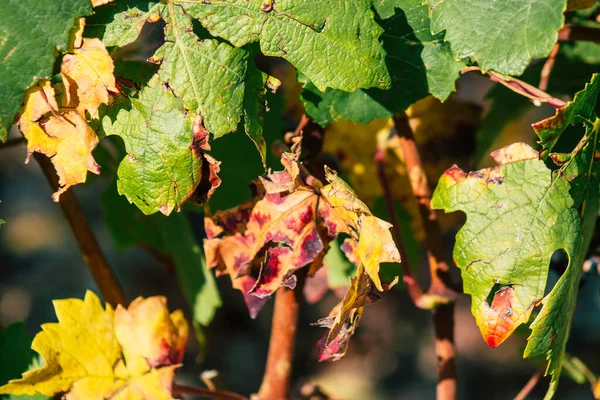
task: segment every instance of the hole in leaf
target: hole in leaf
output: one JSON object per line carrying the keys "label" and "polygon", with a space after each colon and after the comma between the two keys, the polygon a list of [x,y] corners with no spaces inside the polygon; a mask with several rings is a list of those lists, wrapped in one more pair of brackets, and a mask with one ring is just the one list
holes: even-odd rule
{"label": "hole in leaf", "polygon": [[495,283],[492,288],[486,299],[487,304],[491,307],[493,302],[496,295],[504,289],[507,288],[511,288],[515,285],[513,284],[509,284]]}

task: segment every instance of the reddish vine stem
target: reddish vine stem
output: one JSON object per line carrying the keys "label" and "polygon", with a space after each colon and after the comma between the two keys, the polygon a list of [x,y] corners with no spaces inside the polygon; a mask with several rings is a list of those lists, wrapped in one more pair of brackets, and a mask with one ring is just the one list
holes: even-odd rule
{"label": "reddish vine stem", "polygon": [[401,258],[401,265],[403,273],[403,280],[406,286],[408,294],[415,305],[420,305],[423,294],[422,290],[412,271],[412,268],[406,247],[403,238],[403,236],[394,206],[393,198],[385,171],[384,165],[385,149],[378,144],[375,156],[375,160],[377,167],[379,180],[383,190],[386,206],[392,225],[395,243],[399,250]]}
{"label": "reddish vine stem", "polygon": [[172,388],[172,393],[173,397],[177,397],[182,394],[186,394],[195,395],[207,398],[218,400],[248,400],[248,398],[238,394],[230,392],[224,391],[219,391],[201,388],[198,388],[181,385],[174,384]]}
{"label": "reddish vine stem", "polygon": [[461,72],[463,74],[469,72],[476,71],[487,77],[494,82],[500,83],[511,90],[517,93],[533,100],[548,104],[556,109],[562,108],[567,104],[564,101],[554,97],[543,91],[527,83],[513,77],[507,77],[492,71],[488,71],[484,73],[476,66],[464,68]]}
{"label": "reddish vine stem", "polygon": [[392,135],[398,135],[399,146],[414,197],[417,201],[420,215],[424,231],[431,277],[431,285],[427,293],[438,296],[453,301],[458,295],[449,276],[450,264],[447,259],[443,243],[443,238],[436,212],[430,208],[431,194],[427,178],[413,134],[407,117],[404,113],[394,115],[394,129]]}
{"label": "reddish vine stem", "polygon": [[398,147],[405,165],[413,194],[418,203],[421,219],[425,233],[425,243],[427,250],[431,279],[431,285],[427,294],[447,303],[434,302],[433,319],[436,338],[436,353],[438,361],[438,381],[436,389],[438,400],[456,400],[457,390],[456,354],[454,343],[454,301],[458,294],[454,289],[449,274],[449,263],[446,258],[441,230],[435,211],[430,208],[431,193],[416,143],[406,113],[394,115],[394,128],[391,135],[397,135],[399,142]]}
{"label": "reddish vine stem", "polygon": [[557,54],[558,54],[560,47],[560,43],[556,43],[553,48],[544,65],[541,72],[540,81],[538,87],[541,91],[546,91],[548,87],[549,79],[550,75],[555,63]]}
{"label": "reddish vine stem", "polygon": [[514,400],[525,400],[530,393],[537,385],[539,381],[543,375],[546,368],[546,364],[543,364],[531,377],[524,387],[521,390],[514,398]]}
{"label": "reddish vine stem", "polygon": [[[119,304],[124,305],[128,304],[126,297],[115,275],[110,267],[79,203],[74,194],[69,190],[61,195],[59,203],[63,213],[68,222],[79,245],[84,259],[88,265],[91,273],[105,301],[115,307]],[[59,182],[58,177],[53,166],[48,158],[38,153],[34,153],[34,157],[40,166],[50,185],[55,192],[59,187]]]}
{"label": "reddish vine stem", "polygon": [[298,284],[294,290],[283,287],[277,290],[275,297],[275,302],[272,320],[271,334],[266,367],[258,395],[260,400],[285,400],[289,398],[290,381],[298,318],[299,302],[302,292],[304,277],[298,275]]}

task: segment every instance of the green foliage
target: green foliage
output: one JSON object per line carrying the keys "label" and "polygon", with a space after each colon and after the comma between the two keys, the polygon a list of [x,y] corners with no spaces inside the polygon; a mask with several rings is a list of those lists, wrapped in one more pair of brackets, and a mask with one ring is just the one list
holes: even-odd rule
{"label": "green foliage", "polygon": [[[432,199],[432,207],[450,212],[461,210],[467,214],[467,221],[457,234],[454,258],[462,273],[465,293],[472,295],[472,311],[484,336],[490,345],[497,346],[519,325],[527,321],[534,306],[543,297],[550,259],[556,250],[564,249],[571,258],[576,252],[576,239],[580,232],[578,220],[567,182],[562,179],[552,180],[552,173],[541,160],[535,159],[536,153],[528,150],[522,158],[518,153],[519,149],[514,148],[510,157],[503,160],[501,152],[495,156],[500,166],[492,169],[482,170],[466,175],[459,168],[450,169],[442,176]],[[509,303],[510,314],[503,304],[498,307],[491,306],[486,302],[487,296],[502,293]],[[495,285],[508,288],[503,292],[491,292]]]}
{"label": "green foliage", "polygon": [[201,175],[202,160],[199,149],[195,146],[192,135],[193,119],[185,113],[181,100],[174,96],[168,89],[161,85],[157,76],[142,91],[137,99],[131,98],[131,109],[122,108],[118,113],[114,122],[105,116],[103,123],[103,128],[107,135],[119,135],[124,141],[127,153],[118,170],[118,186],[119,192],[146,214],[153,214],[159,211],[166,215],[179,208],[193,193],[200,181]]}
{"label": "green foliage", "polygon": [[430,21],[427,13],[428,7],[421,4],[421,0],[394,0],[390,1],[376,0],[374,4],[384,31],[381,37],[384,49],[387,53],[386,61],[392,80],[392,85],[389,90],[373,89],[360,90],[350,93],[339,90],[328,89],[323,93],[306,76],[299,79],[304,85],[302,100],[309,116],[324,127],[336,119],[347,119],[360,123],[367,123],[376,118],[391,117],[394,112],[402,111],[416,101],[430,94],[444,101],[455,89],[455,82],[465,64],[456,60],[442,34],[432,35],[430,31]]}
{"label": "green foliage", "polygon": [[283,57],[309,78],[319,89],[324,90],[328,87],[350,91],[362,88],[374,87],[387,88],[390,83],[390,78],[384,62],[385,52],[378,40],[382,30],[375,22],[373,13],[370,9],[371,4],[370,0],[342,0],[338,1],[284,0],[276,1],[265,7],[262,0],[225,0],[205,2],[186,2],[182,4],[186,11],[200,20],[213,36],[222,37],[237,47],[254,42],[259,42],[261,50],[267,56]]}
{"label": "green foliage", "polygon": [[23,90],[32,85],[41,77],[51,77],[56,47],[63,52],[67,49],[69,33],[74,26],[75,18],[79,16],[85,16],[91,14],[91,4],[89,0],[51,0],[40,2],[36,0],[4,0],[0,4],[0,74],[0,142],[4,142],[13,123],[14,116],[20,109],[23,97]]}
{"label": "green foliage", "polygon": [[166,22],[166,43],[153,55],[153,60],[162,63],[158,74],[163,82],[167,82],[177,96],[183,100],[185,108],[203,116],[205,127],[217,137],[234,130],[240,118],[244,93],[244,82],[248,61],[248,51],[241,49],[237,49],[226,43],[220,43],[216,40],[201,40],[193,33],[192,18],[170,2],[168,6],[159,11]]}
{"label": "green foliage", "polygon": [[[556,112],[555,116],[535,124],[534,128],[544,147],[544,155],[550,157],[560,168],[554,174],[532,149],[525,145],[516,144],[492,154],[501,166],[495,168],[474,172],[467,175],[457,168],[449,169],[441,179],[432,200],[432,206],[447,211],[463,210],[467,215],[467,222],[458,233],[454,256],[458,267],[462,269],[465,292],[472,295],[472,310],[484,337],[494,347],[507,338],[519,325],[528,321],[533,307],[541,303],[543,307],[531,325],[531,331],[524,357],[545,356],[549,360],[547,372],[553,376],[546,398],[552,398],[558,384],[583,264],[593,235],[600,204],[597,176],[598,165],[592,163],[597,150],[599,125],[595,111],[596,103],[600,88],[600,77],[596,74],[583,91],[576,94],[574,100]],[[543,297],[550,258],[556,250],[563,250],[569,258],[568,268],[547,296]],[[566,154],[550,153],[570,124],[585,123],[586,132],[572,152]]]}
{"label": "green foliage", "polygon": [[450,42],[452,49],[458,58],[470,58],[480,66],[483,71],[491,70],[508,75],[521,75],[532,59],[547,56],[557,39],[557,30],[561,28],[564,22],[565,0],[507,0],[500,2],[493,0],[470,1],[458,0],[429,0],[432,33],[446,32],[446,39]]}

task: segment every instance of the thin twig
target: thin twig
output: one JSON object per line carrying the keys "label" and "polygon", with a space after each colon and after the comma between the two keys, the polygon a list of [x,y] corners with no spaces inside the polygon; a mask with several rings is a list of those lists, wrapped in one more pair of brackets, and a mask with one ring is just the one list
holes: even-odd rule
{"label": "thin twig", "polygon": [[579,26],[572,25],[568,25],[558,30],[558,41],[589,41],[600,42],[600,29],[591,27]]}
{"label": "thin twig", "polygon": [[488,71],[484,73],[476,66],[464,68],[461,72],[463,74],[469,72],[476,71],[487,77],[493,81],[501,84],[513,91],[526,97],[538,102],[547,104],[557,109],[564,107],[567,104],[564,101],[554,97],[543,91],[527,83],[512,77],[506,77],[493,71]]}
{"label": "thin twig", "polygon": [[443,237],[436,212],[430,208],[431,198],[431,192],[425,171],[423,167],[418,149],[406,113],[394,115],[394,129],[391,135],[396,135],[399,142],[399,148],[405,166],[413,194],[417,202],[424,231],[431,277],[431,285],[427,293],[452,301],[457,297],[458,288],[454,286],[449,276],[450,267],[443,244]]}
{"label": "thin twig", "polygon": [[555,63],[557,54],[558,54],[560,47],[560,43],[556,43],[553,48],[544,65],[541,72],[540,81],[538,87],[541,91],[546,91],[548,87],[549,79],[550,75]]}
{"label": "thin twig", "polygon": [[290,381],[298,318],[299,300],[302,295],[302,289],[305,277],[298,274],[298,282],[294,290],[283,287],[277,290],[275,297],[275,302],[272,320],[271,334],[268,353],[267,363],[258,395],[260,400],[285,400],[289,398]]}
{"label": "thin twig", "polygon": [[217,400],[248,400],[248,398],[238,394],[230,392],[224,391],[219,391],[208,389],[191,387],[187,386],[174,384],[172,388],[172,396],[177,397],[182,394],[189,394]]}
{"label": "thin twig", "polygon": [[454,301],[458,295],[449,276],[449,263],[446,258],[441,230],[435,211],[430,208],[431,193],[413,134],[406,113],[394,115],[394,128],[391,135],[396,135],[399,142],[397,147],[402,154],[398,154],[404,162],[413,194],[418,203],[420,216],[425,233],[425,244],[427,248],[431,279],[431,285],[427,293],[428,297],[438,299],[433,305],[433,317],[436,339],[436,353],[438,362],[437,400],[455,400],[457,393],[457,383],[456,356],[454,342]]}
{"label": "thin twig", "polygon": [[[88,265],[91,273],[105,301],[115,307],[119,304],[126,305],[127,301],[124,293],[121,287],[107,261],[80,205],[72,191],[68,190],[61,195],[59,203],[64,215],[68,222],[79,245],[84,259]],[[53,166],[48,158],[38,153],[34,153],[34,157],[40,166],[50,185],[55,192],[59,187],[59,181]]]}
{"label": "thin twig", "polygon": [[531,377],[524,387],[521,390],[514,398],[514,400],[525,400],[530,393],[536,386],[543,375],[546,368],[546,364],[543,364]]}
{"label": "thin twig", "polygon": [[401,265],[403,273],[403,280],[406,286],[408,294],[415,305],[420,305],[423,293],[422,289],[413,274],[412,268],[400,226],[394,206],[393,197],[389,186],[388,179],[385,173],[384,160],[386,149],[378,144],[375,156],[375,161],[378,171],[379,180],[383,190],[386,206],[392,226],[396,246],[399,250],[401,258]]}

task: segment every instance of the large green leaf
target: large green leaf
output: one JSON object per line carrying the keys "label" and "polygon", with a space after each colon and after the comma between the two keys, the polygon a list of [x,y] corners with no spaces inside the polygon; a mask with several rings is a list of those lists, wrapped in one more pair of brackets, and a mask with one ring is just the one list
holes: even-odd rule
{"label": "large green leaf", "polygon": [[[533,307],[541,303],[543,307],[531,326],[532,331],[525,353],[526,357],[544,355],[549,361],[546,373],[553,375],[546,399],[551,398],[555,393],[564,357],[583,264],[589,247],[599,210],[598,165],[592,163],[598,150],[600,123],[594,111],[600,88],[600,78],[595,75],[584,90],[576,95],[574,101],[556,112],[555,116],[535,124],[534,128],[542,141],[545,153],[560,168],[553,173],[540,158],[538,153],[524,144],[515,144],[493,154],[501,166],[465,174],[455,166],[448,170],[441,178],[432,200],[432,206],[449,211],[463,210],[467,215],[467,221],[457,235],[454,257],[463,275],[465,292],[472,295],[472,309],[482,333],[490,345],[497,346],[519,325],[528,321]],[[567,270],[547,296],[543,297],[550,257],[556,250],[563,250],[569,258]],[[570,153],[550,153],[569,125],[581,123],[586,126],[586,132]]]}
{"label": "large green leaf", "polygon": [[374,87],[387,88],[390,84],[390,78],[384,62],[385,52],[378,40],[382,30],[375,22],[370,0],[280,0],[274,1],[248,0],[194,1],[182,2],[182,6],[193,16],[199,19],[212,35],[222,37],[237,47],[253,42],[259,42],[262,52],[268,56],[283,57],[309,78],[322,91],[328,87],[350,91],[362,88]]}
{"label": "large green leaf", "polygon": [[[457,167],[451,168],[442,175],[432,198],[432,207],[450,212],[461,210],[467,214],[467,221],[457,234],[453,260],[462,271],[465,293],[472,295],[472,311],[486,342],[494,348],[504,341],[520,324],[528,321],[534,306],[543,298],[550,260],[555,251],[562,249],[571,257],[577,252],[577,238],[580,232],[578,217],[569,193],[569,184],[563,179],[553,180],[551,171],[529,146],[517,143],[492,154],[500,166],[466,174]],[[488,296],[493,297],[490,305]]]}
{"label": "large green leaf", "polygon": [[430,5],[431,29],[433,33],[446,32],[446,39],[450,42],[452,49],[458,58],[470,58],[477,63],[484,72],[491,69],[505,75],[521,75],[532,59],[548,56],[557,39],[557,31],[563,26],[564,20],[563,13],[566,7],[566,0],[506,0],[502,1],[490,0],[467,1],[463,0],[428,0]]}
{"label": "large green leaf", "polygon": [[381,20],[380,23],[385,31],[380,37],[387,54],[386,61],[392,80],[391,90],[370,89],[360,90],[350,93],[339,90],[328,89],[323,93],[304,76],[299,79],[305,84],[302,99],[308,115],[316,122],[324,126],[337,119],[347,119],[360,123],[367,123],[376,118],[389,117],[395,112],[404,110],[414,102],[430,94],[442,100],[446,99],[455,88],[455,83],[464,64],[456,61],[448,45],[441,34],[435,35],[430,34],[430,23],[427,6],[421,4],[421,0],[393,0],[389,1],[377,0],[373,4]]}
{"label": "large green leaf", "polygon": [[248,51],[244,49],[237,49],[228,44],[214,40],[201,40],[193,33],[192,18],[179,7],[170,2],[160,13],[167,23],[166,32],[166,42],[152,58],[158,62],[163,61],[159,74],[163,81],[167,82],[177,96],[183,99],[186,108],[203,116],[205,127],[217,137],[235,130],[242,114],[242,104],[244,96],[244,82],[248,61]]}
{"label": "large green leaf", "polygon": [[122,47],[128,45],[138,37],[148,19],[155,20],[159,15],[165,22],[165,43],[155,53],[151,61],[160,64],[159,74],[161,81],[169,86],[177,97],[181,98],[186,109],[201,116],[205,127],[216,139],[236,129],[243,115],[245,128],[264,160],[266,150],[262,133],[262,115],[265,111],[264,92],[265,77],[255,66],[253,60],[254,51],[247,47],[237,48],[221,40],[211,38],[207,33],[203,32],[202,39],[198,36],[191,16],[183,10],[180,2],[176,1],[165,4],[148,4],[147,9],[134,7],[117,13],[111,18],[106,16],[98,22],[98,26],[104,24],[103,40],[109,46]]}
{"label": "large green leaf", "polygon": [[107,135],[119,135],[124,141],[127,153],[118,170],[118,191],[147,215],[159,211],[166,215],[170,214],[173,209],[179,209],[185,200],[190,197],[200,182],[202,162],[201,152],[194,140],[192,133],[193,118],[185,113],[181,100],[175,97],[169,89],[161,84],[157,75],[142,91],[139,98],[131,98],[131,109],[121,108],[113,122],[108,116],[103,119],[103,128]]}
{"label": "large green leaf", "polygon": [[74,27],[75,17],[89,15],[91,11],[91,2],[87,0],[1,0],[0,5],[0,70],[0,141],[5,141],[15,115],[21,107],[23,90],[36,82],[39,78],[48,77],[52,74],[52,70],[55,57],[55,49],[66,50],[70,30]]}

